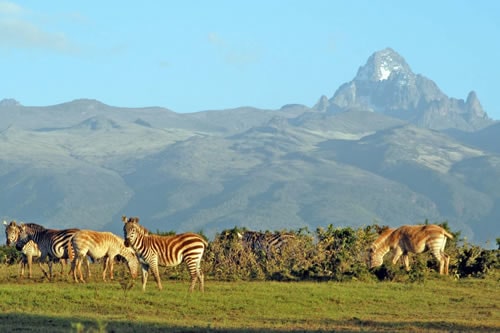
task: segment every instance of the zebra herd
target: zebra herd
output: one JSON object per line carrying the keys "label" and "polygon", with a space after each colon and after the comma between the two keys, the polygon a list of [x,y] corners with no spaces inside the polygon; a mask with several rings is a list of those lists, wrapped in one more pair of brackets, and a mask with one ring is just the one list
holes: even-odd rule
{"label": "zebra herd", "polygon": [[[182,263],[187,265],[191,281],[189,292],[193,291],[198,282],[200,291],[204,291],[204,275],[201,269],[201,261],[209,243],[200,234],[188,233],[166,236],[152,234],[143,226],[139,224],[139,218],[122,216],[124,239],[110,232],[103,232],[73,228],[69,229],[48,229],[43,226],[33,223],[4,222],[7,246],[15,245],[22,254],[20,275],[24,276],[25,265],[29,266],[29,278],[32,278],[32,266],[33,258],[39,258],[39,264],[44,274],[52,279],[52,263],[59,262],[63,272],[66,260],[71,262],[70,272],[75,282],[85,282],[81,268],[82,262],[86,263],[87,277],[90,277],[89,258],[94,260],[104,258],[102,278],[105,282],[107,274],[113,279],[114,259],[119,255],[125,259],[132,278],[136,278],[139,265],[142,271],[142,290],[145,291],[150,269],[159,288],[163,289],[158,266],[176,266]],[[436,225],[421,225],[419,226],[404,226],[397,228],[389,228],[382,230],[379,236],[371,245],[369,251],[369,267],[373,268],[382,265],[384,256],[392,251],[394,264],[402,257],[405,267],[409,270],[408,253],[421,253],[428,248],[440,263],[439,274],[448,274],[449,256],[444,253],[446,240],[454,237],[441,227]],[[291,233],[266,233],[251,231],[237,232],[237,237],[248,250],[256,253],[261,252],[268,256],[274,251],[278,251],[289,240],[295,236]],[[49,273],[45,271],[42,265],[48,259]]]}

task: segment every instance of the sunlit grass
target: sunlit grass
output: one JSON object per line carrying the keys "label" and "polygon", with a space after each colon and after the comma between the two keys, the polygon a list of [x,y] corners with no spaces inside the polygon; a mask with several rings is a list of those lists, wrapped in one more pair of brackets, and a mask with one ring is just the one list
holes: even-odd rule
{"label": "sunlit grass", "polygon": [[84,284],[75,284],[66,276],[59,276],[52,283],[38,278],[18,280],[14,266],[4,266],[0,278],[0,330],[93,332],[116,331],[122,332],[175,330],[180,331],[232,331],[237,332],[266,330],[281,331],[297,330],[308,331],[329,331],[333,330],[356,331],[466,331],[494,331],[500,329],[500,297],[497,291],[498,278],[455,280],[451,277],[436,277],[423,283],[354,282],[297,282],[293,283],[275,282],[223,282],[207,280],[205,293],[188,293],[189,280],[164,280],[164,289],[159,292],[153,280],[149,281],[146,292],[142,292],[140,278],[131,283],[122,267],[118,266],[116,281],[105,283],[101,281],[99,272],[95,272],[91,282]]}

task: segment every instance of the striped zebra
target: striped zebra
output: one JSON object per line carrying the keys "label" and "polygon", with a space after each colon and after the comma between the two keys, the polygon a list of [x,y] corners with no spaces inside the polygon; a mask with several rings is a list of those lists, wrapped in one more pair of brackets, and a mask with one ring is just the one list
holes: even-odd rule
{"label": "striped zebra", "polygon": [[[32,268],[33,258],[41,258],[41,252],[39,249],[38,245],[34,242],[30,240],[25,244],[21,247],[20,241],[16,244],[16,248],[22,253],[22,257],[20,263],[20,277],[24,277],[25,268],[28,267],[28,276],[30,280],[32,277]],[[43,267],[41,262],[39,260],[39,266],[45,276],[49,276]]]}
{"label": "striped zebra", "polygon": [[[105,257],[102,276],[103,281],[106,281],[106,274],[109,270],[110,279],[114,280],[114,261],[116,256],[119,255],[125,258],[128,267],[131,274],[132,278],[136,278],[139,263],[134,251],[130,247],[125,247],[123,239],[116,235],[110,232],[101,232],[89,230],[80,230],[72,237],[71,242],[74,252],[74,258],[71,265],[71,269],[75,282],[85,282],[81,269],[82,261],[88,256],[94,259],[99,259]],[[87,269],[87,276],[90,277],[90,270]]]}
{"label": "striped zebra", "polygon": [[140,225],[138,217],[129,217],[123,216],[122,220],[124,224],[123,231],[124,229],[125,246],[129,246],[134,249],[141,263],[142,269],[142,288],[145,292],[149,268],[151,270],[157,283],[158,288],[162,291],[162,286],[159,272],[158,265],[167,266],[176,266],[183,262],[187,265],[191,280],[189,291],[193,291],[197,281],[199,281],[199,288],[203,293],[204,287],[204,275],[200,268],[201,260],[204,253],[208,245],[207,241],[198,234],[190,233],[185,233],[172,236],[162,236],[149,234],[146,228]]}
{"label": "striped zebra", "polygon": [[391,251],[393,255],[393,264],[396,264],[400,257],[402,257],[406,270],[410,270],[408,253],[413,253],[418,254],[424,252],[428,248],[439,263],[439,274],[448,274],[449,261],[449,257],[444,251],[447,239],[453,239],[453,236],[441,227],[437,225],[420,225],[414,226],[406,225],[395,229],[388,229],[382,232],[378,239],[373,242],[370,249],[369,262],[370,268],[379,267],[383,262],[383,258],[387,253]]}
{"label": "striped zebra", "polygon": [[[34,241],[26,239],[22,241],[19,237],[20,233],[20,225],[17,225],[15,221],[11,221],[8,225],[4,220],[4,224],[6,228],[6,237],[8,246],[15,244],[17,250],[21,252],[22,257],[20,263],[20,276],[24,278],[24,273],[26,266],[28,266],[29,276],[30,280],[32,277],[32,264],[34,258],[40,258],[42,254],[38,246]],[[48,272],[43,268],[41,260],[38,260],[39,266],[45,276],[48,277]],[[28,224],[31,226],[38,229],[42,230],[46,229],[44,227],[39,225],[33,224]],[[65,271],[64,270],[64,261],[56,260],[60,262],[61,266],[61,272]]]}
{"label": "striped zebra", "polygon": [[19,227],[19,240],[26,243],[31,240],[37,244],[41,253],[40,260],[43,262],[47,258],[49,258],[48,264],[49,268],[49,278],[53,278],[52,269],[53,260],[60,260],[62,265],[64,265],[64,259],[72,259],[72,246],[70,242],[73,235],[80,229],[65,229],[61,230],[51,229],[46,229],[42,226],[32,223],[25,224],[21,223]]}
{"label": "striped zebra", "polygon": [[276,232],[275,233],[250,231],[245,231],[242,233],[238,232],[238,236],[242,242],[243,246],[251,250],[254,254],[265,253],[266,256],[271,256],[273,252],[279,252],[284,244],[290,239],[295,237],[292,233],[288,233]]}

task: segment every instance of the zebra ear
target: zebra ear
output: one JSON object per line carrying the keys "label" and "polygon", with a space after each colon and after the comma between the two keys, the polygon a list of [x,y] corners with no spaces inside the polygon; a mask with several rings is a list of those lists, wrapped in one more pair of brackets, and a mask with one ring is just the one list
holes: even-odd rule
{"label": "zebra ear", "polygon": [[139,217],[135,217],[131,219],[136,223],[139,223]]}
{"label": "zebra ear", "polygon": [[6,227],[8,225],[7,221],[4,220],[3,223]]}
{"label": "zebra ear", "polygon": [[122,215],[122,220],[125,224],[127,221],[127,217],[124,215]]}

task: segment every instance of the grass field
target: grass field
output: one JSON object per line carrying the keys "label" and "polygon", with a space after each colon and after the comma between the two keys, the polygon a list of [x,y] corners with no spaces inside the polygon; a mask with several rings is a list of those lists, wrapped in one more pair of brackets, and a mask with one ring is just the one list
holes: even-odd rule
{"label": "grass field", "polygon": [[500,298],[498,274],[487,279],[467,279],[455,280],[451,277],[436,277],[422,283],[358,282],[297,282],[293,283],[277,282],[221,282],[207,279],[205,293],[195,292],[191,295],[187,292],[189,283],[187,279],[177,280],[163,279],[164,289],[159,292],[153,280],[149,281],[146,292],[142,292],[139,277],[132,286],[119,264],[116,281],[106,283],[99,281],[99,267],[92,265],[93,276],[87,284],[75,284],[65,276],[59,276],[52,282],[42,279],[39,268],[35,267],[33,280],[17,278],[17,266],[2,265],[0,276],[0,331],[33,332],[162,332],[213,332],[302,331],[314,332],[329,331],[342,331],[449,332],[466,331],[489,332],[500,331]]}

